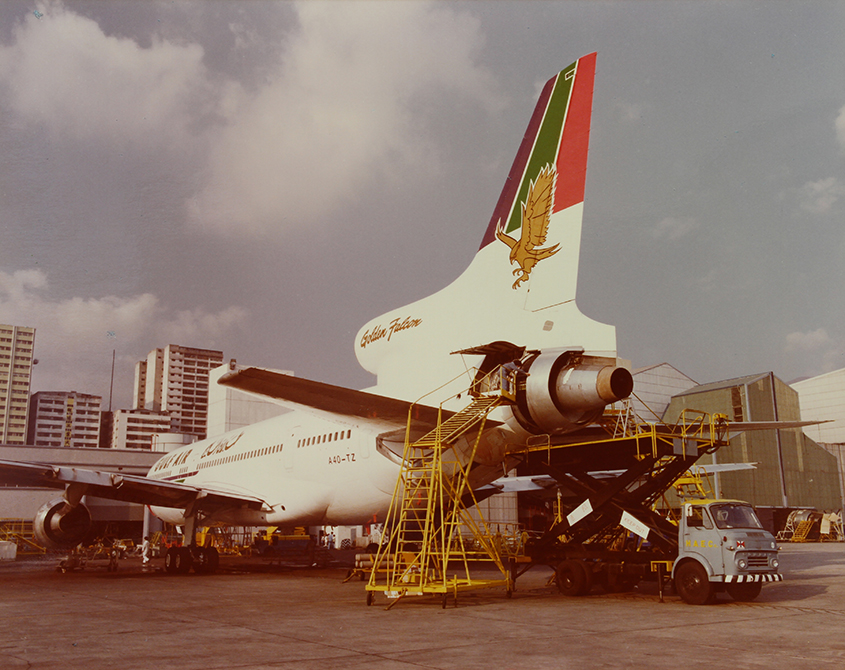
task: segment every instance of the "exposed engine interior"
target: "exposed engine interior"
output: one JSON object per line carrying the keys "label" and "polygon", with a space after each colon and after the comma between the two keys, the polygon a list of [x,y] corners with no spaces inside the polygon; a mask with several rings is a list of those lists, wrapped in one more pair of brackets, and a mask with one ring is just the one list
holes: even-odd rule
{"label": "exposed engine interior", "polygon": [[74,546],[83,540],[91,528],[93,522],[89,511],[82,503],[72,507],[65,498],[57,498],[43,505],[36,514],[33,523],[33,532],[40,545],[50,549],[60,549]]}
{"label": "exposed engine interior", "polygon": [[615,359],[588,356],[572,351],[552,351],[542,353],[527,361],[524,388],[521,383],[514,415],[523,427],[530,431],[552,434],[569,432],[596,421],[606,406],[628,397],[633,389],[633,378],[629,370],[617,366]]}
{"label": "exposed engine interior", "polygon": [[615,358],[585,355],[581,349],[558,349],[528,352],[523,348],[504,342],[498,342],[466,353],[485,353],[476,382],[479,390],[483,390],[485,375],[500,365],[510,364],[516,368],[518,375],[516,404],[513,408],[513,415],[522,428],[534,434],[559,434],[573,431],[596,421],[608,405],[628,397],[633,389],[633,378],[629,370],[618,365]]}

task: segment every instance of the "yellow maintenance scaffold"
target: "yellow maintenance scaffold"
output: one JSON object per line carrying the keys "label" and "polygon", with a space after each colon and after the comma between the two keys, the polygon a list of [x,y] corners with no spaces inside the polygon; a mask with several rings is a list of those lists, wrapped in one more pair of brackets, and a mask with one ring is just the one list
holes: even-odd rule
{"label": "yellow maintenance scaffold", "polygon": [[38,544],[34,536],[33,529],[33,525],[31,520],[14,519],[0,519],[0,541],[7,541],[16,544],[16,554],[20,556],[29,555],[42,555],[46,553],[46,549]]}
{"label": "yellow maintenance scaffold", "polygon": [[[621,589],[640,580],[651,564],[668,562],[678,553],[677,525],[655,510],[659,499],[675,484],[681,497],[703,489],[700,477],[682,477],[704,453],[711,453],[728,442],[727,417],[685,410],[675,425],[642,423],[629,409],[606,410],[599,422],[576,434],[540,435],[522,445],[508,445],[508,455],[517,456],[527,468],[554,482],[558,495],[555,517],[546,531],[521,543],[518,556],[513,545],[491,533],[480,511],[469,512],[478,503],[468,477],[489,413],[498,406],[515,403],[516,371],[504,365],[474,385],[469,393],[474,400],[458,414],[445,416],[442,409],[436,429],[412,442],[410,414],[400,473],[385,524],[386,535],[372,563],[366,591],[368,606],[379,591],[396,602],[410,595],[441,595],[443,607],[461,591],[489,587],[504,587],[510,596],[516,579],[533,565],[558,565],[558,588],[562,587],[561,570],[573,578],[571,591],[588,592],[594,576],[609,590]],[[627,546],[632,534],[648,539],[647,552],[642,542]],[[472,577],[469,567],[484,568],[485,578]]]}
{"label": "yellow maintenance scaffold", "polygon": [[[372,604],[375,593],[380,592],[395,600],[388,608],[407,596],[433,595],[442,597],[442,607],[446,606],[450,594],[456,604],[459,591],[500,586],[512,591],[512,581],[505,563],[481,513],[476,509],[473,515],[469,510],[478,503],[467,478],[489,413],[498,406],[514,401],[515,372],[503,366],[494,372],[495,382],[486,386],[487,391],[474,393],[473,400],[466,408],[444,420],[441,406],[437,428],[412,443],[406,436],[401,473],[397,481],[385,526],[389,534],[382,543],[375,558],[367,587],[367,605]],[[471,563],[477,567],[479,562],[486,566],[487,579],[474,578],[471,573]],[[500,573],[498,578],[489,578],[492,566]],[[460,450],[455,447],[459,440],[470,448]]]}

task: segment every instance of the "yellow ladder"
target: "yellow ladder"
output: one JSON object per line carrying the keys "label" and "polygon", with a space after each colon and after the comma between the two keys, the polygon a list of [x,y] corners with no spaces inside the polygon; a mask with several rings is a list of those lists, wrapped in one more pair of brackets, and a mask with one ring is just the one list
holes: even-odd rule
{"label": "yellow ladder", "polygon": [[789,540],[792,542],[809,542],[808,536],[814,524],[813,519],[807,519],[800,522],[791,539]]}
{"label": "yellow ladder", "polygon": [[680,500],[692,499],[697,498],[701,499],[712,497],[712,488],[706,472],[703,468],[697,467],[689,470],[675,481],[674,486],[677,495]]}
{"label": "yellow ladder", "polygon": [[502,400],[501,396],[481,396],[474,399],[469,406],[455,414],[444,422],[438,424],[435,428],[411,445],[414,449],[434,448],[438,443],[449,445],[468,432],[475,426],[485,420],[490,411],[500,404]]}
{"label": "yellow ladder", "polygon": [[[475,519],[468,512],[476,502],[468,482],[469,471],[488,415],[496,407],[511,400],[501,394],[477,396],[467,407],[445,420],[440,420],[435,428],[414,443],[406,440],[402,467],[385,525],[389,532],[376,557],[367,587],[367,603],[372,604],[373,593],[379,591],[396,600],[390,606],[406,595],[442,595],[444,608],[450,593],[456,600],[458,591],[497,585],[512,587],[507,571],[493,546],[483,518]],[[474,580],[469,574],[469,560],[494,561],[504,578],[499,580]],[[462,457],[453,447],[457,441],[474,430],[478,430],[471,450]],[[462,576],[448,574],[450,562],[459,564]]]}

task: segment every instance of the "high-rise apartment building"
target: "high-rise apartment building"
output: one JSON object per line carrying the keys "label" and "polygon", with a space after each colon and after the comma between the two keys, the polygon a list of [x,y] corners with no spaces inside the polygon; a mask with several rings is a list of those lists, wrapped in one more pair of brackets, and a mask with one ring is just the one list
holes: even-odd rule
{"label": "high-rise apartment building", "polygon": [[208,406],[209,370],[222,364],[224,355],[221,351],[193,348],[170,344],[162,349],[155,349],[148,354],[147,359],[136,363],[134,399],[134,407],[168,414],[172,420],[172,432],[194,435],[197,439],[205,438]]}
{"label": "high-rise apartment building", "polygon": [[114,412],[112,426],[111,447],[118,449],[130,449],[153,450],[153,436],[162,433],[170,433],[172,429],[172,419],[168,414],[146,409],[135,409],[131,410],[118,410]]}
{"label": "high-rise apartment building", "polygon": [[30,400],[30,405],[27,438],[27,444],[35,446],[98,448],[99,442],[102,398],[98,396],[74,392],[47,391],[34,393]]}
{"label": "high-rise apartment building", "polygon": [[0,443],[11,444],[25,444],[26,438],[29,397],[33,360],[35,328],[0,324]]}

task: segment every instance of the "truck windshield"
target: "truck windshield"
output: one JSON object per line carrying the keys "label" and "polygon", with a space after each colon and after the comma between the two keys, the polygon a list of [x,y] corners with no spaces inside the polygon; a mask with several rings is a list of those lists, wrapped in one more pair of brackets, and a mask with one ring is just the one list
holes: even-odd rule
{"label": "truck windshield", "polygon": [[762,526],[753,509],[750,505],[734,503],[722,503],[711,505],[710,509],[717,527],[721,529],[744,528],[762,529]]}

